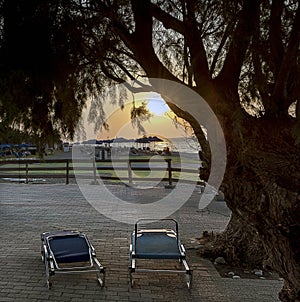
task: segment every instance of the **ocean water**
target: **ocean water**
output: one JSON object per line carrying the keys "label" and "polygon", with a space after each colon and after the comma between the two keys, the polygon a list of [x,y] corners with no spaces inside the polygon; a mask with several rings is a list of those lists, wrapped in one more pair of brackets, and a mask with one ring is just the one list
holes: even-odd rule
{"label": "ocean water", "polygon": [[175,138],[164,138],[164,142],[152,142],[149,144],[139,144],[134,142],[130,142],[114,143],[111,144],[112,148],[129,148],[133,147],[138,149],[139,148],[143,149],[144,148],[149,148],[152,150],[158,151],[162,151],[168,147],[171,152],[188,153],[194,154],[198,154],[199,150],[201,150],[201,148],[196,138],[190,137],[177,137]]}
{"label": "ocean water", "polygon": [[178,138],[173,138],[169,139],[170,149],[172,151],[176,151],[182,153],[194,153],[198,154],[199,150],[201,150],[201,148],[196,138],[188,137],[176,137]]}

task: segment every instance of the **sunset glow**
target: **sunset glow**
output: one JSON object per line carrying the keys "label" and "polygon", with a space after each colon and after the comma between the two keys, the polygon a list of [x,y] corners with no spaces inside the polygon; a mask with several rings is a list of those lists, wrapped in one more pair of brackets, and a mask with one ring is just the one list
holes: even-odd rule
{"label": "sunset glow", "polygon": [[163,115],[170,110],[166,103],[161,99],[150,99],[147,103],[147,107],[152,114],[157,115]]}

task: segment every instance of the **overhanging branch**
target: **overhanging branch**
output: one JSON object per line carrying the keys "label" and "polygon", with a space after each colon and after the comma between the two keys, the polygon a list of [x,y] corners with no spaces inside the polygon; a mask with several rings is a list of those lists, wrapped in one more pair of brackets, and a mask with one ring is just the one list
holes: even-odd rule
{"label": "overhanging branch", "polygon": [[254,26],[253,21],[259,13],[259,0],[245,0],[241,13],[240,13],[238,22],[235,30],[232,37],[228,52],[221,71],[216,79],[219,84],[225,83],[232,90],[237,90],[239,79],[240,74],[246,52],[249,45],[250,39],[252,35]]}
{"label": "overhanging branch", "polygon": [[290,103],[289,99],[288,82],[293,72],[298,70],[297,66],[297,62],[296,58],[299,51],[300,37],[300,6],[299,4],[294,21],[286,51],[282,60],[278,74],[277,78],[276,78],[274,90],[272,96],[272,100],[278,103],[283,111],[286,111]]}
{"label": "overhanging branch", "polygon": [[230,22],[226,27],[225,31],[223,35],[217,50],[213,58],[213,60],[210,69],[210,74],[213,75],[215,71],[215,67],[218,61],[222,50],[226,42],[229,37],[230,34],[234,28],[235,24],[235,22]]}
{"label": "overhanging branch", "polygon": [[282,59],[284,54],[284,50],[282,40],[282,21],[281,23],[282,14],[284,6],[284,0],[278,0],[276,1],[272,1],[271,9],[270,22],[269,33],[270,31],[269,38],[270,50],[272,58],[272,62],[273,72],[276,78],[276,75],[277,77],[279,67],[281,64]]}
{"label": "overhanging branch", "polygon": [[199,143],[201,147],[201,152],[199,152],[200,158],[203,164],[203,168],[201,170],[201,179],[207,181],[210,174],[211,166],[211,151],[209,143],[207,140],[202,128],[198,121],[188,112],[182,110],[167,98],[163,96],[162,97],[165,101],[171,110],[179,117],[186,121],[188,121],[192,128],[196,137],[197,137]]}
{"label": "overhanging branch", "polygon": [[187,46],[189,47],[191,58],[191,65],[193,69],[194,75],[194,79],[200,92],[205,89],[211,81],[211,76],[209,70],[207,58],[200,31],[198,29],[198,25],[196,20],[195,11],[195,5],[196,5],[194,1],[187,1],[187,20],[185,20],[186,28],[186,35],[185,35]]}
{"label": "overhanging branch", "polygon": [[150,5],[151,13],[153,16],[154,17],[162,23],[166,29],[173,29],[174,31],[183,35],[185,34],[186,27],[185,27],[183,22],[167,13],[155,4],[151,3]]}

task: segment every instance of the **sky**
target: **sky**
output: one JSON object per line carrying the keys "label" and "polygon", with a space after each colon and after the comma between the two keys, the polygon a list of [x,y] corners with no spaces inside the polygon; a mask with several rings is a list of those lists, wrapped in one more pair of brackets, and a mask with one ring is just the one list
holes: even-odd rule
{"label": "sky", "polygon": [[[106,121],[109,126],[109,130],[102,129],[102,131],[94,132],[94,125],[87,122],[87,117],[89,109],[88,107],[83,114],[84,124],[87,139],[112,139],[117,137],[132,138],[137,138],[143,136],[143,133],[139,133],[137,127],[133,127],[130,117],[130,111],[132,107],[132,100],[125,103],[125,107],[122,111],[118,105],[112,105],[109,103],[105,103],[104,108],[107,117]],[[135,102],[138,106],[142,101],[146,101],[147,107],[153,116],[149,120],[142,123],[143,126],[146,131],[145,135],[150,136],[158,136],[164,138],[170,138],[187,136],[183,128],[175,124],[171,117],[172,113],[169,108],[159,95],[151,93],[141,93],[135,100]]]}

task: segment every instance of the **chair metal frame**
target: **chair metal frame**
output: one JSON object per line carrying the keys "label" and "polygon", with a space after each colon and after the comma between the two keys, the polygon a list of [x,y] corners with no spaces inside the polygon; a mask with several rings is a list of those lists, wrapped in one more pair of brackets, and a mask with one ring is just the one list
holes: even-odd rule
{"label": "chair metal frame", "polygon": [[[130,248],[130,263],[129,272],[131,288],[134,285],[133,274],[139,272],[144,273],[148,272],[165,273],[175,273],[179,274],[183,273],[186,274],[186,283],[189,290],[192,285],[192,270],[189,266],[186,259],[186,251],[184,247],[181,243],[179,239],[178,224],[176,220],[167,218],[168,219],[160,219],[159,222],[168,221],[174,222],[175,226],[175,230],[163,228],[164,229],[140,229],[138,225],[142,222],[146,222],[155,221],[152,219],[141,219],[136,222],[134,227],[134,231],[132,232]],[[150,236],[161,235],[166,235],[169,237],[176,239],[177,246],[178,250],[176,254],[171,254],[162,252],[146,254],[141,254],[137,251],[138,237],[146,234]],[[137,265],[137,259],[149,259],[153,260],[158,259],[171,259],[179,261],[182,265],[184,269],[164,269],[138,268]]]}
{"label": "chair metal frame", "polygon": [[[56,274],[69,274],[86,273],[90,273],[95,272],[99,283],[102,288],[105,284],[105,278],[106,268],[102,266],[99,260],[97,259],[95,250],[93,246],[90,242],[88,238],[84,233],[78,231],[70,230],[72,231],[66,230],[62,231],[50,232],[45,232],[41,234],[41,256],[43,263],[44,261],[46,276],[46,282],[49,290],[52,286],[52,277]],[[88,249],[88,258],[87,265],[81,266],[62,267],[56,257],[55,254],[50,245],[50,241],[56,238],[69,238],[71,237],[75,238],[80,237],[84,239],[87,245]],[[70,262],[73,264],[83,261]],[[71,263],[69,262],[60,262],[63,263]]]}

